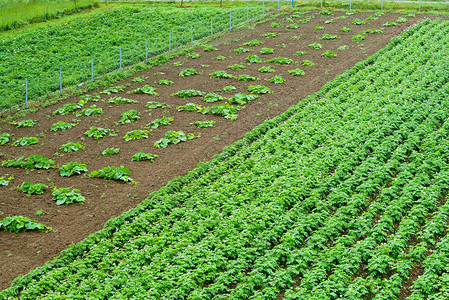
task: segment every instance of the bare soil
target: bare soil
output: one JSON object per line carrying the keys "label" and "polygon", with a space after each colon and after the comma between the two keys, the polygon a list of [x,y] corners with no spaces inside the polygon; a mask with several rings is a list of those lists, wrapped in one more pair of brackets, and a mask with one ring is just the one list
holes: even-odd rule
{"label": "bare soil", "polygon": [[[53,116],[52,112],[66,103],[79,101],[79,97],[74,97],[62,103],[43,109],[25,118],[36,120],[38,125],[31,128],[18,128],[9,124],[0,124],[0,132],[13,133],[15,138],[34,135],[40,139],[40,144],[25,147],[1,146],[2,160],[16,159],[22,155],[39,154],[54,160],[60,165],[72,161],[85,162],[90,172],[106,166],[125,166],[131,170],[131,177],[139,183],[134,185],[83,176],[61,177],[57,169],[45,170],[29,170],[0,167],[0,177],[7,174],[16,177],[8,186],[0,187],[0,214],[4,217],[11,215],[24,215],[54,228],[53,232],[26,232],[18,234],[0,231],[0,290],[7,288],[14,278],[42,265],[56,256],[71,244],[80,241],[101,228],[107,220],[135,206],[147,197],[150,192],[160,189],[175,177],[185,175],[200,162],[209,160],[226,146],[242,138],[244,134],[265,120],[281,113],[308,95],[317,91],[328,81],[387,45],[392,37],[396,36],[413,24],[429,16],[418,15],[397,26],[383,28],[383,33],[365,34],[365,40],[356,43],[351,37],[367,29],[380,28],[386,21],[394,21],[404,15],[386,14],[376,20],[369,20],[363,25],[352,25],[354,19],[364,19],[375,14],[366,12],[337,19],[344,12],[337,12],[332,16],[322,16],[316,13],[307,24],[299,24],[299,29],[284,29],[288,23],[283,15],[276,20],[256,25],[254,29],[240,30],[222,35],[211,43],[217,47],[218,51],[206,52],[201,48],[196,50],[201,56],[195,59],[182,57],[137,75],[147,77],[144,83],[132,83],[132,77],[116,85],[131,84],[122,92],[110,95],[100,95],[103,101],[91,103],[103,108],[104,114],[95,117]],[[184,99],[170,95],[180,90],[194,89],[212,93],[228,85],[236,85],[237,91],[219,93],[228,98],[239,92],[246,92],[247,86],[255,84],[266,85],[273,91],[248,104],[238,113],[238,120],[232,121],[213,115],[204,115],[194,112],[178,112],[175,107],[190,102],[210,106],[199,97]],[[71,187],[79,189],[86,198],[84,205],[76,204],[58,206],[52,199],[50,187],[43,194],[29,197],[16,189],[24,180],[59,187]],[[139,129],[153,120],[163,116],[174,117],[173,125],[155,128],[148,139],[125,142],[122,137],[130,130]],[[201,134],[201,137],[162,149],[154,148],[153,143],[165,135],[166,130],[182,130],[186,133]],[[235,79],[223,79],[209,78],[209,74],[218,70],[226,70],[233,75],[248,74],[261,78],[255,82],[242,82]],[[83,134],[92,126],[112,128],[117,135],[95,140]],[[141,113],[141,119],[130,124],[115,126],[122,112],[134,109]],[[60,120],[70,122],[75,118],[80,119],[79,124],[71,129],[55,133],[50,130],[50,126]],[[149,84],[157,88],[158,96],[126,94],[127,91]],[[251,48],[253,52],[237,54],[232,51],[243,43],[254,39],[262,40],[263,44]],[[69,141],[82,143],[87,148],[76,153],[62,153],[58,148]],[[155,153],[159,156],[154,162],[132,162],[131,157],[139,151]],[[137,104],[110,105],[106,102],[113,95],[139,100]],[[289,65],[276,65],[265,61],[275,57],[287,57],[299,62]],[[199,129],[189,123],[199,120],[216,120],[216,125],[211,128]],[[144,107],[147,101],[158,101],[167,103],[171,108],[149,110]],[[203,74],[183,78],[179,77],[179,72],[186,68],[194,68]],[[120,147],[120,153],[113,156],[102,156],[100,152],[109,147]],[[249,54],[256,54],[265,62],[250,64],[244,61]],[[266,80],[276,75],[282,75],[286,82],[282,84],[271,83]],[[306,72],[306,76],[291,76],[288,70],[300,68]],[[271,66],[277,71],[273,73],[258,73],[260,66]],[[228,65],[237,63],[245,65],[245,69],[237,71],[227,69]],[[336,34],[339,38],[332,40],[319,40],[323,33]],[[174,85],[158,86],[155,82],[161,79],[174,80]],[[260,55],[261,48],[274,48],[274,54]],[[314,42],[323,44],[323,48],[317,50],[306,47]],[[338,57],[329,58],[321,56],[327,50],[332,50]],[[277,32],[278,37],[266,38],[260,35],[267,32]],[[302,66],[302,59],[312,60],[316,66]],[[279,22],[283,25],[278,28],[270,28],[271,22]],[[302,56],[294,56],[299,49],[308,52]],[[343,27],[348,27],[352,30],[347,33],[339,31]],[[215,60],[218,55],[226,56],[227,60]],[[349,50],[337,50],[342,45],[348,45]],[[324,30],[313,30],[317,25],[324,26]],[[334,23],[324,24],[329,19],[334,19]],[[304,15],[302,19],[313,16],[309,13]],[[44,211],[42,215],[35,215],[38,210]],[[183,66],[174,66],[179,61]]]}

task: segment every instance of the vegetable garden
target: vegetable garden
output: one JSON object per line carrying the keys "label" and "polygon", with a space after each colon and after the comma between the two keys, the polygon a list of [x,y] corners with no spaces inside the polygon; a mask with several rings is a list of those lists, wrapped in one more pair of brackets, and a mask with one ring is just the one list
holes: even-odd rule
{"label": "vegetable garden", "polygon": [[[0,223],[0,239],[6,243],[2,251],[12,254],[0,271],[2,277],[15,266],[27,272],[44,260],[49,262],[14,280],[11,286],[0,293],[0,298],[45,299],[65,298],[126,299],[136,298],[245,299],[443,299],[447,293],[448,255],[448,145],[447,97],[449,93],[448,22],[413,15],[326,11],[314,12],[293,12],[228,35],[124,81],[62,102],[1,126],[2,162],[0,169],[1,209],[6,217]],[[53,252],[41,253],[46,244],[55,246]]]}

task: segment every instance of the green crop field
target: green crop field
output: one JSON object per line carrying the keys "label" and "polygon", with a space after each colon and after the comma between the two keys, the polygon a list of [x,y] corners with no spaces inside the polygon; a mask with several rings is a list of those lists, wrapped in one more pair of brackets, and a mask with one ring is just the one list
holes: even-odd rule
{"label": "green crop field", "polygon": [[[278,299],[397,299],[407,285],[408,299],[446,299],[449,289],[449,203],[446,196],[449,191],[449,104],[447,100],[449,93],[449,22],[424,20],[394,39],[383,49],[326,84],[319,92],[308,97],[275,118],[264,122],[209,162],[200,165],[186,176],[173,180],[165,188],[153,193],[136,208],[108,221],[104,229],[64,251],[59,257],[13,282],[12,287],[0,293],[1,299],[12,299],[20,294],[22,299]],[[422,270],[419,277],[412,274],[417,268]]]}

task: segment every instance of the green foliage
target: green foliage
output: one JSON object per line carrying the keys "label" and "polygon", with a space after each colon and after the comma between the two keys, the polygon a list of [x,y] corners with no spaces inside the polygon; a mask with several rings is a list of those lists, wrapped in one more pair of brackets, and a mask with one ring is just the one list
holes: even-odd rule
{"label": "green foliage", "polygon": [[165,136],[154,143],[154,146],[158,148],[165,148],[170,144],[178,144],[178,143],[187,141],[187,139],[191,139],[194,138],[190,135],[191,136],[186,135],[183,131],[166,131]]}
{"label": "green foliage", "polygon": [[348,10],[346,13],[346,15],[354,15],[358,13],[356,10]]}
{"label": "green foliage", "polygon": [[321,10],[319,14],[322,15],[332,15],[334,14],[330,11],[326,9],[322,10]]}
{"label": "green foliage", "polygon": [[381,33],[384,31],[381,29],[371,28],[373,29],[368,29],[362,32],[364,33],[368,33],[372,34]]}
{"label": "green foliage", "polygon": [[232,70],[240,70],[245,68],[245,66],[240,64],[236,64],[232,65],[229,65],[228,68]]}
{"label": "green foliage", "polygon": [[324,28],[324,26],[321,26],[319,25],[315,27],[314,30],[323,30]]}
{"label": "green foliage", "polygon": [[399,17],[396,21],[398,23],[403,23],[407,22],[407,19],[403,17]]}
{"label": "green foliage", "polygon": [[121,114],[121,119],[117,122],[121,124],[126,124],[134,122],[139,120],[140,118],[140,113],[139,113],[135,110],[129,110],[131,111],[126,111]]}
{"label": "green foliage", "polygon": [[249,86],[247,90],[251,93],[258,94],[264,94],[271,93],[271,90],[267,87],[263,85],[255,85],[253,86]]}
{"label": "green foliage", "polygon": [[85,146],[78,142],[67,142],[69,143],[64,144],[59,147],[60,150],[67,153],[68,152],[77,152],[77,151],[85,149]]}
{"label": "green foliage", "polygon": [[303,65],[306,66],[314,66],[315,64],[315,63],[309,60],[303,60]]}
{"label": "green foliage", "polygon": [[88,94],[80,96],[80,100],[79,102],[87,103],[88,102],[97,102],[102,98],[98,95],[95,95],[95,96]]}
{"label": "green foliage", "polygon": [[361,41],[365,39],[365,37],[361,34],[359,34],[352,37],[353,42],[354,41]]}
{"label": "green foliage", "polygon": [[303,23],[304,24],[309,22],[311,20],[309,19],[301,19],[296,22],[298,23]]}
{"label": "green foliage", "polygon": [[8,173],[7,175],[3,176],[0,177],[0,186],[8,186],[10,182],[14,179],[14,176],[13,175],[9,176],[8,177]]}
{"label": "green foliage", "polygon": [[150,127],[148,128],[156,129],[160,126],[166,126],[171,125],[171,122],[175,119],[171,117],[168,118],[165,116],[162,117],[154,120],[151,123],[146,126],[146,128]]}
{"label": "green foliage", "polygon": [[352,23],[352,24],[357,25],[363,25],[367,22],[365,20],[357,19],[355,19]]}
{"label": "green foliage", "polygon": [[286,27],[284,28],[289,29],[298,29],[299,27],[299,25],[295,23],[291,24],[286,25]]}
{"label": "green foliage", "polygon": [[91,128],[84,133],[86,136],[91,137],[95,139],[98,139],[103,137],[107,134],[111,132],[111,130],[107,128],[104,128],[92,126]]}
{"label": "green foliage", "polygon": [[197,128],[204,128],[213,127],[216,122],[212,120],[207,120],[203,121],[195,121],[194,124]]}
{"label": "green foliage", "polygon": [[58,205],[66,205],[74,203],[79,203],[83,204],[85,201],[85,197],[81,195],[81,191],[78,189],[71,189],[71,187],[65,188],[56,188],[56,186],[53,190],[52,195],[52,200],[57,202],[55,203]]}
{"label": "green foliage", "polygon": [[343,27],[339,30],[342,32],[350,32],[351,30],[352,29],[347,27]]}
{"label": "green foliage", "polygon": [[155,101],[149,101],[145,106],[145,107],[150,109],[151,111],[151,109],[162,108],[166,108],[167,106],[167,104],[161,102]]}
{"label": "green foliage", "polygon": [[274,58],[267,61],[273,63],[278,64],[289,64],[293,63],[293,60],[288,58],[282,57],[278,57]]}
{"label": "green foliage", "polygon": [[139,130],[135,130],[127,132],[124,136],[123,139],[126,141],[136,140],[141,139],[148,138],[149,134],[149,131],[147,130],[143,130],[137,129]]}
{"label": "green foliage", "polygon": [[263,43],[264,42],[256,39],[249,41],[250,42],[245,42],[245,43],[241,45],[243,46],[248,46],[252,47],[257,46]]}
{"label": "green foliage", "polygon": [[174,82],[170,80],[163,79],[158,81],[158,85],[170,85],[174,84]]}
{"label": "green foliage", "polygon": [[200,54],[194,52],[190,52],[186,54],[186,57],[190,58],[195,59],[200,57]]}
{"label": "green foliage", "polygon": [[93,171],[89,174],[89,177],[96,178],[104,178],[104,179],[120,181],[126,182],[135,183],[133,179],[130,177],[131,173],[130,170],[122,166],[118,167],[109,166],[107,167],[103,167],[102,169]]}
{"label": "green foliage", "polygon": [[153,95],[158,96],[159,94],[154,90],[157,90],[153,87],[147,84],[142,87],[138,88],[137,88],[133,90],[128,92],[128,94],[142,94]]}
{"label": "green foliage", "polygon": [[240,109],[240,107],[231,105],[228,103],[222,103],[218,105],[215,104],[210,107],[203,108],[201,112],[204,114],[212,114],[222,116],[227,119],[234,120],[236,120],[238,116],[236,114]]}
{"label": "green foliage", "polygon": [[306,54],[308,52],[304,51],[298,51],[294,54],[297,56],[301,56]]}
{"label": "green foliage", "polygon": [[201,107],[203,106],[193,103],[186,103],[185,105],[177,107],[177,110],[181,112],[181,111],[192,112],[201,112],[203,108]]}
{"label": "green foliage", "polygon": [[349,46],[347,45],[341,45],[343,46],[339,46],[338,49],[339,50],[348,50],[349,48]]}
{"label": "green foliage", "polygon": [[231,92],[237,89],[235,88],[237,87],[230,85],[226,86],[223,88],[223,91],[227,92]]}
{"label": "green foliage", "polygon": [[338,36],[337,35],[327,34],[323,34],[323,36],[319,39],[324,40],[330,40],[338,38]]}
{"label": "green foliage", "polygon": [[177,96],[183,98],[192,97],[196,97],[203,96],[207,93],[197,90],[189,89],[191,90],[182,90],[175,93],[171,95]]}
{"label": "green foliage", "polygon": [[309,44],[307,47],[307,48],[316,49],[321,49],[322,47],[322,45],[318,43],[311,43],[313,44]]}
{"label": "green foliage", "polygon": [[281,27],[281,23],[276,22],[272,22],[270,25],[271,28],[276,28]]}
{"label": "green foliage", "polygon": [[140,77],[136,77],[132,79],[132,82],[135,83],[141,83],[145,81],[145,78],[142,76],[138,76]]}
{"label": "green foliage", "polygon": [[209,74],[211,78],[218,78],[229,79],[235,77],[231,74],[227,73],[228,72],[221,70],[219,70],[214,72],[210,74]]}
{"label": "green foliage", "polygon": [[55,163],[54,161],[46,157],[42,157],[41,155],[29,155],[28,158],[21,156],[17,159],[16,160],[12,160],[2,161],[2,166],[5,167],[15,167],[27,169],[49,169],[53,167],[54,167]]}
{"label": "green foliage", "polygon": [[102,155],[105,156],[111,156],[119,153],[120,149],[121,148],[110,147],[112,148],[106,148],[106,149],[102,151]]}
{"label": "green foliage", "polygon": [[234,104],[243,105],[252,101],[258,98],[258,97],[259,96],[250,94],[251,95],[247,95],[244,93],[238,93],[231,98],[229,99],[229,103]]}
{"label": "green foliage", "polygon": [[147,160],[152,162],[156,158],[159,156],[151,153],[137,152],[139,153],[134,154],[131,160],[134,161],[143,161]]}
{"label": "green foliage", "polygon": [[204,47],[204,51],[207,52],[209,52],[218,50],[215,46],[211,45],[207,45]]}
{"label": "green foliage", "polygon": [[132,99],[124,98],[118,96],[114,96],[114,97],[109,98],[108,103],[117,104],[125,104],[138,103],[137,101]]}
{"label": "green foliage", "polygon": [[189,68],[185,69],[181,71],[180,70],[179,76],[182,77],[192,76],[198,74],[200,74],[193,68]]}
{"label": "green foliage", "polygon": [[237,48],[233,50],[235,53],[243,53],[252,51],[252,50],[247,48],[241,47]]}
{"label": "green foliage", "polygon": [[261,63],[262,61],[262,59],[256,55],[250,54],[249,56],[245,58],[245,62],[246,61],[250,63]]}
{"label": "green foliage", "polygon": [[76,113],[76,116],[93,116],[98,115],[103,113],[103,109],[100,107],[97,108],[96,105],[93,105],[87,108],[82,109],[80,112]]}
{"label": "green foliage", "polygon": [[66,115],[79,109],[83,107],[87,102],[83,101],[79,101],[78,103],[67,103],[62,107],[55,110],[52,114],[55,115]]}
{"label": "green foliage", "polygon": [[335,57],[337,56],[332,50],[329,50],[325,51],[322,55],[322,56],[327,57]]}
{"label": "green foliage", "polygon": [[13,121],[9,123],[13,125],[14,125],[19,128],[24,127],[32,127],[37,124],[36,123],[34,120],[30,119],[26,120],[18,121]]}
{"label": "green foliage", "polygon": [[48,227],[43,224],[24,216],[10,216],[12,217],[7,217],[1,220],[0,223],[0,229],[2,229],[8,232],[19,233],[19,232],[23,232],[29,230],[52,230],[52,228]]}
{"label": "green foliage", "polygon": [[67,177],[69,177],[73,175],[80,174],[83,172],[87,172],[88,170],[86,165],[75,161],[76,162],[69,162],[65,164],[62,165],[59,169],[60,176]]}
{"label": "green foliage", "polygon": [[28,146],[39,143],[39,139],[36,137],[32,137],[24,136],[26,137],[22,137],[15,140],[12,145],[15,146]]}
{"label": "green foliage", "polygon": [[280,84],[285,83],[285,79],[281,76],[279,75],[277,75],[269,79],[269,82],[277,84]]}
{"label": "green foliage", "polygon": [[274,49],[272,48],[262,48],[260,52],[260,54],[272,54],[274,53]]}
{"label": "green foliage", "polygon": [[218,94],[214,93],[207,93],[203,100],[205,102],[211,103],[219,101],[226,100],[226,97],[224,97]]}
{"label": "green foliage", "polygon": [[120,86],[115,86],[102,91],[101,93],[100,91],[100,94],[104,94],[109,95],[113,93],[123,92],[124,90],[124,86],[122,85],[118,85]]}
{"label": "green foliage", "polygon": [[287,71],[292,75],[295,76],[305,75],[306,73],[301,69],[297,68],[295,69]]}
{"label": "green foliage", "polygon": [[10,142],[10,140],[13,135],[13,134],[8,133],[4,132],[6,133],[1,133],[0,136],[0,145],[4,145]]}
{"label": "green foliage", "polygon": [[48,186],[44,184],[40,183],[35,183],[35,184],[31,182],[23,182],[20,187],[19,185],[16,190],[21,191],[29,196],[34,195],[39,195],[44,193],[44,189],[48,188]]}
{"label": "green foliage", "polygon": [[380,17],[385,15],[385,13],[383,12],[376,12],[375,15],[376,17]]}
{"label": "green foliage", "polygon": [[385,23],[381,26],[387,27],[398,26],[399,24],[395,22],[387,22]]}
{"label": "green foliage", "polygon": [[253,81],[258,80],[258,78],[250,75],[244,74],[240,75],[238,77],[239,82],[240,81]]}
{"label": "green foliage", "polygon": [[226,57],[221,55],[219,55],[214,59],[219,60],[226,60]]}
{"label": "green foliage", "polygon": [[73,127],[77,125],[75,123],[71,123],[62,121],[59,121],[51,125],[50,130],[51,131],[64,131],[64,130],[73,128]]}
{"label": "green foliage", "polygon": [[263,66],[259,68],[258,71],[262,73],[268,73],[275,72],[275,69],[271,68],[273,67],[267,66]]}
{"label": "green foliage", "polygon": [[[278,36],[278,34],[274,32],[268,32],[261,35],[264,37],[269,38],[273,38]],[[251,46],[253,45],[248,45]]]}

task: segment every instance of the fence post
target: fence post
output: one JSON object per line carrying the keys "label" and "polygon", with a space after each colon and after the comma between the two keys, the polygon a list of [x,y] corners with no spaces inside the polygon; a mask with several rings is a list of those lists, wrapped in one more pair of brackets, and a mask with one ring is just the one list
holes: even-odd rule
{"label": "fence post", "polygon": [[122,47],[120,47],[120,71],[122,71]]}
{"label": "fence post", "polygon": [[145,63],[147,63],[148,59],[148,50],[147,43],[147,39],[145,39]]}
{"label": "fence post", "polygon": [[381,10],[383,10],[383,0],[381,0]]}
{"label": "fence post", "polygon": [[278,0],[278,4],[277,11],[279,14],[280,6],[280,0]]}
{"label": "fence post", "polygon": [[169,54],[171,54],[171,30],[169,33]]}
{"label": "fence post", "polygon": [[91,79],[93,83],[94,81],[94,76],[93,61],[93,57],[91,54]]}
{"label": "fence post", "polygon": [[265,18],[265,0],[263,0],[263,18]]}
{"label": "fence post", "polygon": [[193,26],[191,23],[190,27],[191,37],[191,48],[193,45]]}
{"label": "fence post", "polygon": [[322,9],[323,5],[323,0],[321,0],[320,2],[320,6]]}
{"label": "fence post", "polygon": [[419,0],[419,13],[421,10],[421,0]]}
{"label": "fence post", "polygon": [[294,8],[294,0],[292,0],[292,8]]}
{"label": "fence post", "polygon": [[27,78],[25,78],[25,82],[26,98],[26,103],[25,108],[28,108],[28,82]]}
{"label": "fence post", "polygon": [[213,38],[213,19],[211,16],[211,38]]}
{"label": "fence post", "polygon": [[60,92],[62,95],[62,69],[60,66],[59,70],[60,80]]}
{"label": "fence post", "polygon": [[249,23],[249,6],[247,3],[247,26]]}
{"label": "fence post", "polygon": [[230,9],[229,16],[229,22],[230,20],[229,27],[230,25],[229,30],[231,33],[232,29],[232,22],[231,11]]}
{"label": "fence post", "polygon": [[352,0],[350,0],[350,8],[349,8],[351,11],[352,7]]}

